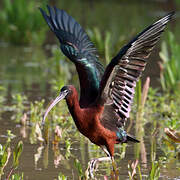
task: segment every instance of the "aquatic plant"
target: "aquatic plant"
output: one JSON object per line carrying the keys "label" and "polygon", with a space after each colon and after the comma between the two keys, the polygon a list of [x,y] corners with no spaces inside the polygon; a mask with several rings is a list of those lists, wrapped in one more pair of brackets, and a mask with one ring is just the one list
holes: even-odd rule
{"label": "aquatic plant", "polygon": [[[143,163],[147,163],[146,150],[146,148],[144,142],[144,126],[146,122],[145,117],[144,119],[144,114],[146,109],[145,104],[147,99],[150,82],[150,78],[148,76],[146,80],[146,81],[142,89],[141,84],[141,80],[139,80],[135,89],[135,103],[134,108],[137,109],[133,112],[135,113],[134,115],[136,120],[135,124],[136,136],[135,134],[136,138],[140,141],[140,143],[135,145],[135,158],[138,159],[139,159],[140,154],[141,155]],[[130,122],[130,126],[128,128],[128,132],[133,123],[131,118]]]}
{"label": "aquatic plant", "polygon": [[44,111],[44,110],[43,106],[45,101],[44,100],[43,98],[41,101],[36,101],[33,103],[31,103],[30,108],[30,123],[34,125],[32,126],[31,130],[30,137],[30,142],[33,144],[37,142],[37,140],[41,142],[45,141],[44,140],[42,136],[42,132],[40,127],[41,121],[42,123],[42,118]]}
{"label": "aquatic plant", "polygon": [[64,174],[60,173],[59,172],[58,179],[59,180],[68,180],[68,179]]}
{"label": "aquatic plant", "polygon": [[121,46],[123,46],[123,43],[125,43],[125,38],[126,37],[122,36],[117,39],[117,37],[115,42],[113,42],[112,34],[113,35],[110,31],[106,31],[103,33],[101,32],[99,28],[95,27],[92,30],[88,29],[87,28],[87,33],[92,41],[96,46],[100,55],[104,60],[105,64],[108,64],[112,58],[113,56],[113,54],[115,54],[119,51]]}
{"label": "aquatic plant", "polygon": [[137,174],[136,169],[138,164],[138,160],[136,160],[128,164],[128,171],[129,179],[132,180],[136,180],[137,178]]}
{"label": "aquatic plant", "polygon": [[142,171],[141,166],[143,165],[140,165],[138,160],[137,159],[134,161],[129,163],[128,166],[128,170],[129,180],[158,180],[160,176],[160,168],[162,165],[160,157],[159,160],[156,160],[156,144],[155,137],[152,136],[151,141],[151,152],[150,150],[151,156],[151,168],[148,172],[148,174],[144,174]]}
{"label": "aquatic plant", "polygon": [[160,161],[156,160],[156,139],[154,134],[152,134],[151,137],[151,169],[149,173],[148,180],[158,180],[160,176]]}
{"label": "aquatic plant", "polygon": [[0,22],[1,20],[0,29],[0,34],[1,40],[7,41],[13,44],[42,44],[42,42],[44,42],[47,29],[38,10],[38,5],[39,7],[41,3],[41,7],[47,2],[46,0],[39,3],[38,2],[34,0],[30,1],[22,0],[3,0],[2,7],[0,11]]}
{"label": "aquatic plant", "polygon": [[8,146],[10,146],[8,140],[4,146],[3,147],[0,143],[0,180],[1,178],[1,177],[4,173],[4,169],[6,166],[9,160],[11,153],[10,147]]}
{"label": "aquatic plant", "polygon": [[174,92],[179,90],[180,88],[180,70],[179,72],[180,66],[180,60],[179,62],[180,56],[180,44],[177,43],[175,39],[174,34],[171,32],[169,32],[168,35],[168,40],[167,42],[163,41],[161,46],[161,50],[159,54],[162,60],[162,62],[159,62],[161,72],[160,73],[160,80],[162,88],[165,91],[172,91]]}
{"label": "aquatic plant", "polygon": [[79,180],[83,179],[85,176],[84,171],[83,173],[82,164],[78,161],[80,160],[76,159],[74,161],[74,165],[78,172]]}
{"label": "aquatic plant", "polygon": [[23,117],[23,115],[25,111],[26,109],[27,111],[27,108],[25,104],[27,103],[27,97],[24,95],[22,95],[18,93],[16,94],[13,95],[14,106],[13,104],[12,109],[15,113],[13,117],[12,115],[12,119],[15,119],[16,122],[20,122],[22,117]]}
{"label": "aquatic plant", "polygon": [[35,101],[35,102],[30,104],[30,122],[33,123],[41,123],[42,121],[42,119],[44,111],[44,106],[43,108],[45,100],[43,99],[40,101]]}
{"label": "aquatic plant", "polygon": [[23,148],[23,142],[21,141],[18,142],[15,147],[13,151],[12,152],[11,144],[11,140],[14,135],[12,134],[10,130],[8,130],[7,133],[7,139],[5,144],[3,145],[0,144],[0,180],[3,174],[4,176],[4,169],[7,165],[9,161],[11,155],[13,152],[13,159],[11,167],[7,175],[7,178],[5,179],[9,179],[11,176],[14,170],[18,168],[19,164],[19,159],[21,155]]}
{"label": "aquatic plant", "polygon": [[18,174],[16,173],[12,175],[9,180],[23,180],[24,178],[24,173],[19,174],[18,172]]}
{"label": "aquatic plant", "polygon": [[[5,98],[4,91],[5,93],[5,88],[4,87],[0,85],[0,95],[1,93],[0,98],[0,114],[1,116],[1,112],[3,112],[4,108]],[[0,118],[1,118],[2,117],[0,117]]]}
{"label": "aquatic plant", "polygon": [[52,78],[51,84],[53,85],[53,89],[56,91],[59,91],[61,87],[68,83],[68,82],[72,77],[71,73],[70,72],[73,68],[74,70],[74,66],[71,65],[73,64],[67,63],[69,62],[64,59],[66,59],[65,57],[60,50],[58,46],[52,46],[51,50],[52,56],[52,57],[48,59],[49,64],[47,65],[46,63],[46,66],[51,67],[50,70]]}

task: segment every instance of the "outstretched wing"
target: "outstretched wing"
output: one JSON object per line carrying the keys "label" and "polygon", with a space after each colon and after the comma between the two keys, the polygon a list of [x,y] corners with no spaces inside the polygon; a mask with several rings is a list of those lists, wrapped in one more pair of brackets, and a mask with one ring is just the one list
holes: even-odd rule
{"label": "outstretched wing", "polygon": [[165,27],[167,23],[171,18],[174,13],[169,13],[168,15],[151,25],[144,30],[125,46],[119,52],[116,57],[114,57],[106,69],[100,84],[100,92],[99,97],[97,101],[99,103],[104,104],[104,111],[101,118],[101,122],[105,128],[109,129],[116,132],[118,128],[123,126],[126,119],[129,118],[129,114],[131,109],[131,104],[133,100],[134,94],[135,93],[134,89],[139,78],[146,65],[147,61],[146,61],[152,51]]}
{"label": "outstretched wing", "polygon": [[49,12],[48,16],[40,7],[40,10],[45,20],[51,29],[55,34],[59,40],[60,44],[60,47],[62,51],[71,61],[75,63],[78,73],[80,81],[81,92],[80,103],[81,106],[86,106],[91,103],[96,99],[98,94],[100,81],[102,76],[104,72],[104,69],[101,63],[99,62],[96,50],[92,42],[90,41],[88,36],[80,25],[70,16],[63,10],[60,10],[55,7],[53,8],[47,6]]}

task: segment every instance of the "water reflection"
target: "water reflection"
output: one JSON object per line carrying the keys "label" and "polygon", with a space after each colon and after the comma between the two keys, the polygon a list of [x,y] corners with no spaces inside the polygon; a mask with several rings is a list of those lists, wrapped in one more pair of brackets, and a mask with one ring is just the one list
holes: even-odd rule
{"label": "water reflection", "polygon": [[41,144],[37,149],[37,153],[34,154],[34,160],[35,170],[42,170],[42,168],[38,168],[38,162],[40,159],[41,157],[42,159],[42,152],[44,148],[43,144],[42,146]]}

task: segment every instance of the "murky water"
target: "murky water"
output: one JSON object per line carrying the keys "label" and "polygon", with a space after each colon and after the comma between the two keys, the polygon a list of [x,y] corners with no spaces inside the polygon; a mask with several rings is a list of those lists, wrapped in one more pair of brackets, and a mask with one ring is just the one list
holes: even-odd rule
{"label": "murky water", "polygon": [[[20,165],[17,171],[24,172],[24,180],[47,179],[57,179],[59,172],[69,177],[67,179],[78,179],[78,171],[74,164],[75,159],[79,160],[85,170],[90,159],[94,157],[99,157],[104,155],[101,150],[93,145],[85,138],[79,134],[74,135],[76,128],[70,133],[69,140],[72,144],[69,151],[67,151],[67,145],[64,139],[61,143],[61,140],[58,148],[53,147],[51,137],[49,145],[42,145],[39,141],[35,144],[31,144],[29,139],[31,131],[31,127],[24,127],[11,120],[12,112],[2,112],[0,119],[0,135],[6,135],[6,132],[9,128],[16,137],[12,141],[13,145],[19,140],[23,140],[24,148],[20,161]],[[52,64],[46,61],[49,59],[49,51],[45,51],[46,47],[42,48],[32,47],[12,47],[2,43],[0,47],[1,62],[0,69],[0,86],[6,87],[6,91],[2,91],[2,95],[6,98],[6,104],[13,104],[12,95],[16,93],[25,94],[30,102],[37,100],[46,99],[48,103],[57,92],[53,89],[52,81],[54,76],[50,66]],[[107,1],[101,1],[97,2],[91,1],[84,2],[78,1],[71,4],[69,0],[67,3],[63,2],[61,7],[60,2],[58,7],[65,9],[70,13],[86,27],[90,28],[99,27],[102,31],[106,29],[113,33],[113,38],[112,43],[116,42],[116,36],[121,36],[128,40],[134,35],[152,22],[157,19],[156,16],[164,14],[165,10],[171,11],[170,6],[174,6],[172,2],[168,4],[162,2],[136,1],[128,3],[124,1],[121,4],[118,0],[111,3]],[[127,147],[119,145],[116,146],[116,160],[120,175],[120,179],[128,179],[128,162],[137,159],[137,145],[132,144],[128,144]],[[157,64],[159,48],[157,47],[150,59],[145,74],[151,77],[153,86],[157,87],[159,85],[158,81],[159,69]],[[161,169],[161,179],[180,179],[179,162],[174,158],[168,164],[168,168]],[[148,174],[151,164],[151,150],[150,131],[144,138],[145,154],[146,158],[145,165],[143,157],[140,158],[141,170],[143,174]],[[99,166],[97,173],[98,179],[102,179],[105,175],[109,176],[112,168],[110,163],[104,163]],[[180,24],[177,19],[174,27],[171,23],[168,28],[169,30],[172,25],[175,34]],[[162,156],[163,152],[157,144],[157,158]],[[77,76],[71,80],[67,82],[78,85]],[[126,151],[125,156],[122,160],[120,156],[123,156],[123,147]],[[0,137],[0,142],[5,143],[5,138]],[[69,61],[69,66],[73,65]],[[9,170],[7,166],[6,172]]]}

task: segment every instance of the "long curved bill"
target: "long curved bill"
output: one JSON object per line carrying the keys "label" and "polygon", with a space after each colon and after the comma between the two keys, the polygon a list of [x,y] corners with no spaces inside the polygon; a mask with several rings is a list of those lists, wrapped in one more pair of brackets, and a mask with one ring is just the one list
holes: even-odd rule
{"label": "long curved bill", "polygon": [[45,122],[45,120],[48,114],[53,107],[59,102],[66,97],[67,93],[65,93],[61,92],[59,96],[57,97],[56,98],[50,105],[46,111],[43,118],[42,124],[46,123]]}

